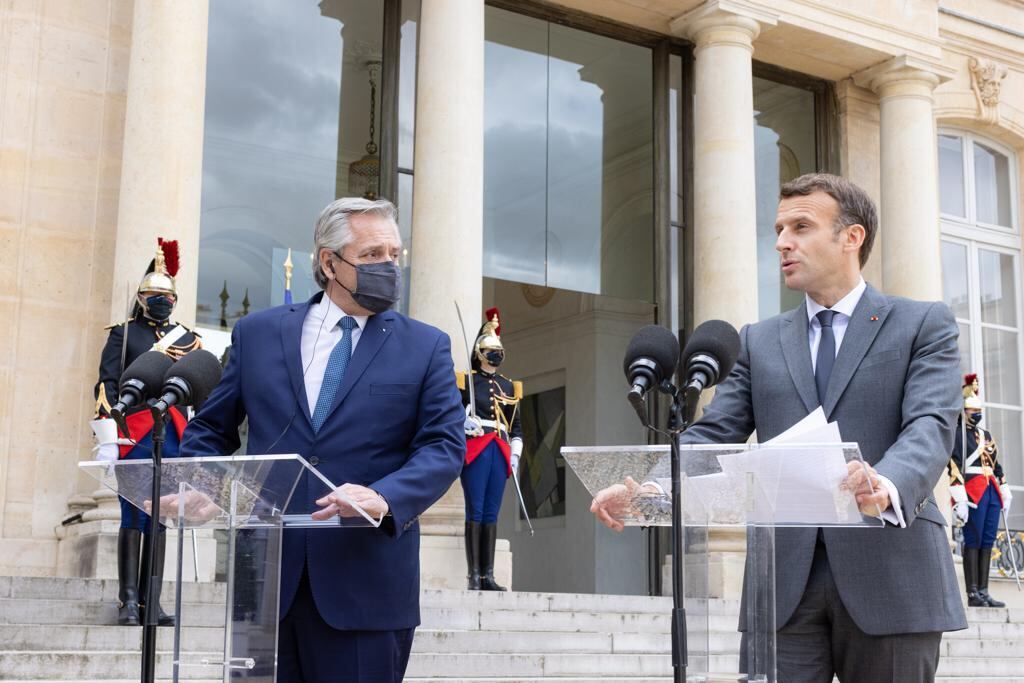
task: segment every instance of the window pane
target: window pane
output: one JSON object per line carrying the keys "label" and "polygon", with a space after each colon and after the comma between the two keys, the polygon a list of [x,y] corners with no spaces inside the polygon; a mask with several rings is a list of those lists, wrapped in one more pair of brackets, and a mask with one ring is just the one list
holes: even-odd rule
{"label": "window pane", "polygon": [[983,322],[1017,328],[1017,310],[1015,290],[1014,257],[1008,254],[979,249],[979,276],[981,292],[981,317]]}
{"label": "window pane", "polygon": [[[1024,442],[1022,442],[1022,411],[985,407],[984,414],[984,428],[991,432],[998,449],[997,456],[1003,468],[1005,477],[1010,484],[1019,485],[1024,481]],[[1012,506],[1010,514],[1010,527],[1019,529],[1024,523],[1024,515],[1020,511],[1022,506]],[[1014,511],[1019,516],[1014,519]]]}
{"label": "window pane", "polygon": [[400,263],[402,270],[403,286],[402,297],[397,307],[402,314],[408,314],[408,310],[411,286],[412,223],[413,205],[413,175],[406,173],[398,173],[398,192],[397,205],[399,216],[398,224],[403,244],[403,248]]}
{"label": "window pane", "polygon": [[620,298],[653,301],[653,87],[650,49],[552,24],[550,28],[548,157],[548,286],[603,294]]}
{"label": "window pane", "polygon": [[400,50],[398,120],[399,127],[398,144],[398,167],[413,169],[414,132],[415,120],[417,34],[420,12],[420,0],[403,0],[401,4],[401,27]]}
{"label": "window pane", "polygon": [[971,341],[969,325],[964,323],[958,323],[959,334],[958,341],[958,345],[960,352],[960,374],[963,375],[973,372],[972,367],[973,365],[971,353]]}
{"label": "window pane", "polygon": [[960,217],[966,217],[964,195],[964,169],[961,138],[954,136],[938,135],[938,149],[940,184],[940,200],[942,213],[948,214]]}
{"label": "window pane", "polygon": [[[520,483],[525,504],[532,519],[565,515],[565,463],[560,451],[565,444],[565,387],[560,387],[524,397],[521,403],[524,450],[520,471]],[[518,515],[523,519],[522,510]]]}
{"label": "window pane", "polygon": [[982,327],[984,377],[982,392],[984,401],[1013,405],[1021,405],[1020,392],[1019,363],[1017,340],[1017,333]]}
{"label": "window pane", "polygon": [[943,295],[945,303],[950,306],[956,318],[965,319],[970,318],[969,307],[969,300],[967,260],[967,246],[942,240],[941,247],[943,286]]}
{"label": "window pane", "polygon": [[[350,164],[364,156],[369,134],[370,88],[366,60],[380,58],[383,17],[383,2],[319,3],[315,0],[226,0],[210,3],[199,255],[197,323],[214,327],[221,326],[221,292],[226,292],[224,327],[229,327],[247,310],[254,311],[282,303],[283,289],[275,290],[273,284],[282,278],[284,256],[290,247],[295,268],[292,284],[295,299],[307,284],[308,263],[298,261],[309,256],[315,219],[326,204],[349,191]],[[376,142],[379,146],[379,86],[377,96]]]}
{"label": "window pane", "polygon": [[754,107],[759,299],[759,315],[762,320],[799,305],[804,295],[786,288],[780,268],[778,254],[775,250],[776,237],[774,229],[780,185],[803,174],[816,171],[816,149],[814,95],[809,91],[759,78],[754,78]]}
{"label": "window pane", "polygon": [[532,284],[545,284],[546,236],[547,64],[548,28],[546,22],[487,6],[485,18],[485,134],[483,272],[485,276]]}
{"label": "window pane", "polygon": [[979,143],[974,143],[974,156],[977,214],[977,220],[981,222],[1011,227],[1009,168],[1008,160],[1006,156]]}

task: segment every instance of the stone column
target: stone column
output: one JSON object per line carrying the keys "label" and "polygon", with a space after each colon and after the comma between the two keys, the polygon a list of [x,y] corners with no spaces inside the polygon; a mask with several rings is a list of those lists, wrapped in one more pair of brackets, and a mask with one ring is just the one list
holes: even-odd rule
{"label": "stone column", "polygon": [[[484,0],[423,0],[421,7],[417,75],[410,286],[410,316],[441,328],[450,336],[456,369],[468,369],[463,337],[454,306],[457,300],[465,318],[466,334],[475,336],[482,319],[484,31]],[[465,588],[465,565],[462,539],[465,508],[460,486],[457,481],[445,496],[422,517],[421,577],[424,587]],[[511,559],[507,540],[499,540],[496,570],[499,582],[507,586],[511,579]]]}
{"label": "stone column", "polygon": [[694,324],[713,318],[723,319],[737,326],[756,321],[758,314],[755,154],[753,129],[752,70],[753,42],[763,26],[774,26],[777,20],[770,14],[724,0],[709,0],[705,4],[671,21],[672,32],[695,41],[694,182]]}
{"label": "stone column", "polygon": [[880,219],[882,275],[887,293],[923,300],[942,300],[942,288],[939,219],[937,142],[933,111],[933,90],[941,82],[949,78],[948,70],[902,55],[854,75],[854,82],[872,90],[878,95],[880,103],[880,172],[881,186]]}
{"label": "stone column", "polygon": [[155,252],[157,235],[180,241],[181,267],[177,281],[179,301],[174,318],[188,325],[195,323],[207,44],[208,0],[191,0],[187,2],[135,2],[134,9],[114,268],[112,277],[111,320],[121,320],[125,313],[125,283],[137,287],[145,268]]}
{"label": "stone column", "polygon": [[[672,32],[695,42],[694,172],[694,325],[710,319],[723,319],[737,327],[758,320],[758,278],[752,65],[753,43],[763,28],[776,25],[775,15],[727,0],[711,0],[670,22]],[[714,597],[739,598],[745,543],[743,530],[725,529],[709,536],[709,591]],[[671,590],[669,557],[663,570],[665,594]]]}
{"label": "stone column", "polygon": [[435,325],[451,336],[456,367],[466,368],[462,337],[453,301],[459,302],[470,334],[475,334],[481,322],[483,183],[484,23],[484,0],[423,0],[421,7],[416,97],[416,124],[412,223],[410,316]]}

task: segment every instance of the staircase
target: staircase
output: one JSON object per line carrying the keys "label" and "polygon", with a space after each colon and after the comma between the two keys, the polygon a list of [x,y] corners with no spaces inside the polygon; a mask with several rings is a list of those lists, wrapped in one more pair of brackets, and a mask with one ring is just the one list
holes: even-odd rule
{"label": "staircase", "polygon": [[[421,597],[423,623],[416,636],[406,680],[410,683],[519,683],[607,681],[651,683],[671,680],[669,599],[625,596],[527,593],[490,593],[426,590]],[[0,682],[21,681],[125,682],[138,679],[141,628],[114,626],[116,582],[102,580],[0,577]],[[970,628],[945,636],[938,678],[945,683],[1005,683],[1024,680],[1024,609],[984,609],[969,609]],[[215,658],[224,633],[216,626],[222,618],[224,591],[222,584],[186,584],[183,600],[193,626],[183,629],[183,650],[190,661],[199,662],[204,656]],[[713,669],[736,671],[739,637],[735,630],[737,605],[734,601],[714,601],[708,619]],[[159,632],[157,675],[164,680],[169,676],[173,629],[161,628]],[[197,682],[218,680],[218,667],[199,664],[185,668],[183,678]]]}

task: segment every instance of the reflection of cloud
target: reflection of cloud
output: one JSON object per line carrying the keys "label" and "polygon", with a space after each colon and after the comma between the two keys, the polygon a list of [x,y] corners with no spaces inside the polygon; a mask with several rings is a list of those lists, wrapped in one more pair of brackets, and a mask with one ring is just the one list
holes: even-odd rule
{"label": "reflection of cloud", "polygon": [[339,98],[342,63],[341,22],[321,15],[317,1],[283,3],[277,0],[255,0],[244,2],[215,2],[210,6],[198,304],[215,312],[220,312],[219,292],[227,279],[233,309],[248,288],[253,311],[279,302],[270,302],[271,275],[278,264],[271,264],[273,248],[310,249],[314,217],[334,197],[339,120]]}

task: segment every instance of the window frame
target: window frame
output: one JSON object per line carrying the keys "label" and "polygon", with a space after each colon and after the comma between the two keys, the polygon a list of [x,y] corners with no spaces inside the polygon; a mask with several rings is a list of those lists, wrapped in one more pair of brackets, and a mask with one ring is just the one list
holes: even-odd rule
{"label": "window frame", "polygon": [[[937,131],[936,150],[938,143],[938,136],[956,137],[961,140],[961,167],[964,179],[964,204],[966,217],[962,217],[942,212],[940,202],[940,220],[951,227],[964,228],[972,232],[979,230],[990,232],[992,237],[1013,236],[1018,249],[1020,244],[1020,225],[1018,189],[1019,185],[1017,156],[1013,150],[994,140],[976,134],[966,129],[943,126]],[[1010,227],[978,221],[977,216],[976,177],[973,151],[975,144],[980,144],[1005,156],[1008,161],[1008,176],[1010,215]]]}

